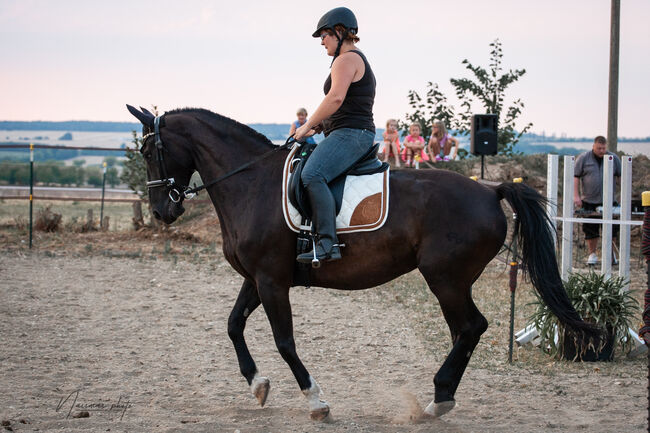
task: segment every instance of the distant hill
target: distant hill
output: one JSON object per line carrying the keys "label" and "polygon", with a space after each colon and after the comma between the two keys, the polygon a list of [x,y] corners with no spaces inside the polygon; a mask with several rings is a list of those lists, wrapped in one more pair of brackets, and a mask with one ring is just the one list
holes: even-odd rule
{"label": "distant hill", "polygon": [[[28,131],[32,130],[43,131],[71,131],[94,132],[130,132],[134,130],[139,131],[142,126],[136,122],[114,122],[92,121],[0,121],[0,130],[21,130]],[[286,139],[291,125],[289,124],[265,123],[253,123],[247,125],[265,135],[272,140]],[[522,137],[521,142],[541,142],[545,143],[554,142],[584,142],[593,140],[593,137],[562,137],[541,135],[530,133]],[[619,137],[619,142],[650,142],[650,137],[631,138]],[[377,128],[377,137],[383,132],[383,128]]]}
{"label": "distant hill", "polygon": [[[57,131],[100,132],[128,132],[141,130],[141,124],[136,122],[111,122],[89,121],[64,121],[60,122],[48,121],[0,121],[0,130],[18,131]],[[290,128],[290,124],[273,124],[256,123],[247,125],[268,137],[271,140],[283,140],[287,138]]]}
{"label": "distant hill", "polygon": [[140,131],[141,125],[135,122],[111,122],[89,121],[65,121],[61,122],[45,121],[0,121],[0,130],[21,130],[28,131],[32,130],[45,131],[69,131],[92,132],[129,132],[135,130]]}

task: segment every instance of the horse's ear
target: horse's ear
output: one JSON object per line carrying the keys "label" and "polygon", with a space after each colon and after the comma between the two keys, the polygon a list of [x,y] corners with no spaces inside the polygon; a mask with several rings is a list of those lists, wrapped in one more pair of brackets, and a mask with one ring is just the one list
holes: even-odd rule
{"label": "horse's ear", "polygon": [[149,113],[144,113],[138,110],[134,107],[127,104],[127,108],[131,114],[139,120],[143,125],[153,129],[154,123],[154,118],[153,114]]}
{"label": "horse's ear", "polygon": [[141,111],[146,114],[153,115],[154,115],[154,114],[150,112],[150,111],[145,108],[141,106],[140,107]]}

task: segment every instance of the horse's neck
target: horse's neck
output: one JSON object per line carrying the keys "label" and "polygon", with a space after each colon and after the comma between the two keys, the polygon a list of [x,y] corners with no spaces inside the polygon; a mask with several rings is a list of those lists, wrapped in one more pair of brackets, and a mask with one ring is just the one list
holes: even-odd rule
{"label": "horse's neck", "polygon": [[[250,201],[256,197],[264,197],[272,187],[273,171],[282,172],[275,166],[282,163],[276,155],[270,155],[269,158],[264,158],[242,171],[222,180],[207,188],[222,225],[235,228],[243,212],[251,211]],[[194,158],[196,168],[199,173],[204,184],[208,184],[217,179],[234,171],[255,159],[272,150],[263,145],[254,143],[254,139],[248,137],[237,143],[234,139],[217,143],[211,142],[194,142],[196,147]]]}

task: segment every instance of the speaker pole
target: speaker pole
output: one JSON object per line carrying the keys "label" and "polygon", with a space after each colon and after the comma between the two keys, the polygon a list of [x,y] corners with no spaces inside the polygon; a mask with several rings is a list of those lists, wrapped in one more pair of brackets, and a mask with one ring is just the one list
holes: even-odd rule
{"label": "speaker pole", "polygon": [[484,179],[484,160],[485,156],[483,155],[481,155],[481,179]]}

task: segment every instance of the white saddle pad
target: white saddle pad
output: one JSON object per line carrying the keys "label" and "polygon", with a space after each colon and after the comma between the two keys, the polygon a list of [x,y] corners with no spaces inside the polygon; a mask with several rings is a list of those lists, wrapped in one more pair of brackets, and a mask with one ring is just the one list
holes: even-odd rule
{"label": "white saddle pad", "polygon": [[[337,233],[348,233],[377,230],[383,226],[388,216],[389,190],[389,169],[384,172],[370,175],[357,176],[347,175],[345,182],[341,208],[336,220]],[[286,159],[283,171],[282,188],[282,207],[285,220],[289,228],[296,233],[301,230],[310,230],[311,226],[300,225],[301,217],[299,212],[291,203],[288,197],[288,184],[290,175],[293,168],[291,162],[298,147],[294,146]]]}

